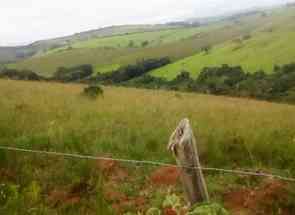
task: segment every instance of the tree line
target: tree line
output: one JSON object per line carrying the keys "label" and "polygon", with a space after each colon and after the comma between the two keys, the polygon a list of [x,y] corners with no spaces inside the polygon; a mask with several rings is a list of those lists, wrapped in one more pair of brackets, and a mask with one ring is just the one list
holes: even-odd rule
{"label": "tree line", "polygon": [[239,66],[234,66],[224,65],[217,67],[205,67],[195,80],[191,77],[189,72],[183,71],[174,79],[170,81],[168,81],[162,78],[154,77],[148,74],[124,83],[125,86],[130,86],[157,89],[166,89],[180,91],[196,92],[201,93],[219,95],[254,98],[264,100],[283,102],[291,103],[295,103],[295,63],[279,66],[275,66],[273,73],[266,73],[262,70],[254,73],[247,73]]}
{"label": "tree line", "polygon": [[71,82],[86,82],[84,83],[93,82],[98,82],[104,84],[116,84],[127,81],[136,77],[138,77],[152,70],[166,65],[171,63],[170,59],[166,57],[162,58],[156,59],[150,59],[138,61],[133,65],[129,65],[120,68],[114,71],[107,73],[98,73],[94,74],[93,66],[89,64],[86,64],[73,67],[59,67],[53,75],[52,77],[45,77],[38,74],[30,70],[19,70],[15,69],[5,68],[0,69],[0,78],[7,78],[17,80],[27,80],[38,81],[43,80],[48,81]]}
{"label": "tree line", "polygon": [[129,65],[108,73],[94,73],[92,65],[82,65],[69,68],[61,67],[57,69],[53,76],[49,78],[43,77],[29,70],[23,70],[9,69],[5,68],[0,71],[0,77],[21,80],[72,82],[79,82],[93,84],[116,85],[131,87],[147,88],[152,89],[162,89],[203,93],[207,94],[222,95],[253,98],[280,102],[295,103],[295,63],[288,64],[280,66],[275,66],[273,73],[266,73],[262,70],[254,73],[245,72],[241,66],[230,66],[225,64],[218,67],[205,67],[195,79],[191,77],[190,73],[186,71],[181,71],[176,78],[170,81],[149,75],[149,72],[156,69],[171,63],[170,58],[161,58],[157,59],[150,59],[138,61],[133,65]]}

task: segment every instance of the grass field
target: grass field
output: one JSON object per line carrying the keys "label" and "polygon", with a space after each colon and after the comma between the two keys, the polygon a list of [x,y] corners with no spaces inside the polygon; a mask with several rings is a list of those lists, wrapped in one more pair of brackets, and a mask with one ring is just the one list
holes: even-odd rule
{"label": "grass field", "polygon": [[205,66],[219,66],[223,64],[236,65],[240,65],[248,72],[255,72],[259,70],[263,70],[268,73],[273,71],[274,65],[280,65],[290,63],[295,61],[295,46],[292,41],[295,35],[295,24],[294,8],[289,9],[282,9],[273,11],[269,16],[264,18],[263,24],[249,34],[248,38],[238,37],[213,47],[212,48],[209,53],[202,52],[180,60],[168,66],[153,71],[152,74],[159,77],[163,77],[170,80],[176,77],[179,72],[185,70],[191,73],[193,77],[196,77]]}
{"label": "grass field", "polygon": [[[289,176],[295,173],[295,133],[294,106],[241,99],[162,91],[156,91],[122,88],[105,88],[104,97],[93,101],[82,96],[83,85],[67,85],[59,84],[0,80],[0,145],[5,145],[32,149],[96,155],[106,155],[119,158],[160,161],[174,163],[174,159],[166,149],[167,142],[171,133],[182,118],[187,117],[191,120],[193,129],[198,138],[202,163],[206,166],[228,168],[247,168],[264,170]],[[10,152],[0,151],[0,183],[21,186],[16,189],[19,193],[5,211],[11,210],[10,214],[19,210],[19,214],[33,208],[38,212],[44,214],[110,214],[108,205],[116,204],[96,197],[101,194],[97,162],[50,157]],[[134,168],[134,166],[127,166],[132,177],[126,175],[123,182],[118,182],[118,175],[106,182],[104,188],[118,190],[128,196],[131,202],[139,197],[144,197],[148,206],[154,205],[158,194],[170,192],[179,192],[179,187],[159,189],[146,184],[149,180],[149,168]],[[217,201],[222,199],[222,193],[236,186],[254,186],[252,179],[212,174],[206,174],[212,196]],[[74,196],[64,197],[65,192],[74,192]],[[60,205],[59,201],[66,202]]]}
{"label": "grass field", "polygon": [[[259,14],[243,17],[237,20],[224,21],[199,28],[182,28],[150,32],[130,34],[103,38],[92,39],[87,41],[74,43],[69,47],[65,47],[54,49],[43,55],[30,58],[7,66],[18,69],[29,69],[46,76],[50,76],[55,72],[57,68],[62,66],[69,67],[85,64],[92,64],[97,72],[108,72],[117,67],[135,63],[138,60],[150,58],[170,57],[174,61],[181,60],[169,66],[154,72],[155,76],[162,76],[169,79],[175,77],[180,70],[185,69],[190,71],[195,77],[203,66],[218,65],[225,63],[237,65],[242,65],[246,69],[253,72],[259,69],[264,69],[268,72],[271,70],[274,64],[279,64],[290,63],[294,58],[294,48],[292,40],[295,31],[294,18],[294,8],[282,8],[271,11],[265,16]],[[199,51],[206,46],[214,47],[209,55],[205,55]],[[242,42],[237,40],[247,35],[251,35],[251,39]],[[142,47],[143,41],[149,41],[146,46]],[[129,47],[131,41],[133,41],[133,47]]]}
{"label": "grass field", "polygon": [[[200,32],[200,28],[194,27],[196,28],[181,28],[168,30],[164,30],[148,32],[135,33],[115,36],[100,38],[92,39],[85,41],[73,43],[71,46],[73,48],[97,48],[101,47],[118,48],[126,48],[130,46],[131,40],[133,43],[132,47],[143,47],[142,43],[146,41],[149,42],[144,46],[150,47],[173,42],[189,38],[199,32]],[[48,51],[45,55],[67,50],[68,47],[62,47]]]}
{"label": "grass field", "polygon": [[283,31],[267,32],[254,34],[251,39],[244,41],[239,40],[233,41],[214,47],[208,54],[204,52],[195,55],[176,62],[165,67],[153,71],[152,74],[159,77],[164,77],[168,79],[174,79],[178,73],[184,70],[190,72],[194,78],[201,72],[204,67],[211,66],[219,66],[223,64],[228,64],[233,66],[240,65],[248,72],[256,72],[260,70],[263,70],[268,73],[272,72],[275,65],[281,65],[295,62],[295,46],[292,41],[295,36],[295,28],[291,31]]}
{"label": "grass field", "polygon": [[[173,61],[194,55],[200,51],[202,47],[209,45],[214,46],[229,41],[242,35],[248,34],[259,27],[264,26],[271,18],[264,18],[258,15],[242,18],[239,24],[233,21],[226,21],[211,25],[198,28],[187,28],[175,30],[170,30],[158,32],[143,33],[131,35],[120,36],[105,38],[106,45],[96,43],[101,39],[90,41],[80,44],[78,43],[76,48],[68,48],[63,51],[52,50],[51,54],[47,54],[43,56],[36,56],[32,58],[21,61],[8,67],[20,69],[29,69],[43,75],[49,76],[53,74],[59,66],[64,66],[69,67],[81,64],[91,64],[95,67],[97,72],[107,67],[113,67],[118,65],[122,66],[135,63],[138,60],[150,58],[170,57]],[[125,47],[132,37],[137,40],[136,44],[140,44],[142,40],[147,40],[151,41],[150,45],[146,47],[137,47],[131,48]],[[117,45],[120,40],[122,47],[118,48]],[[112,46],[107,48],[105,45]],[[161,36],[166,37],[161,39]]]}
{"label": "grass field", "polygon": [[[209,44],[213,45],[218,44],[249,31],[239,26],[234,26],[229,30],[222,25],[219,25],[219,27],[212,30],[198,34],[194,37],[188,38],[183,40],[145,48],[109,48],[105,47],[95,48],[82,48],[70,49],[66,51],[53,53],[48,55],[31,58],[17,63],[18,64],[8,65],[12,68],[23,69],[29,69],[43,75],[49,76],[53,74],[59,66],[64,66],[69,67],[84,64],[93,64],[97,72],[107,67],[114,67],[114,65],[118,65],[123,66],[129,64],[133,64],[138,60],[151,58],[170,57],[173,61],[185,57],[190,56],[200,51],[200,50],[204,45]],[[219,37],[214,36],[218,33]]]}

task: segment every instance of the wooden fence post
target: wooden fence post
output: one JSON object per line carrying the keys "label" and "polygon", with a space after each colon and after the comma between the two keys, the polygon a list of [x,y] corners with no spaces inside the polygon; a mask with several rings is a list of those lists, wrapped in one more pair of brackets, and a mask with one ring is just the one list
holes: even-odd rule
{"label": "wooden fence post", "polygon": [[176,159],[177,163],[181,168],[181,178],[184,188],[187,200],[191,206],[196,203],[205,202],[209,202],[209,197],[205,180],[202,172],[198,154],[197,143],[192,130],[188,119],[183,119],[180,123],[176,129],[171,136],[169,141],[168,148],[174,155]]}

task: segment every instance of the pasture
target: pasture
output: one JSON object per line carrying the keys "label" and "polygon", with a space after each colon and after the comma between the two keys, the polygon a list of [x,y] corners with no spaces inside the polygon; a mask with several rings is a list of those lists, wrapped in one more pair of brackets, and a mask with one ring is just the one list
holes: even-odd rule
{"label": "pasture", "polygon": [[[105,72],[105,68],[118,66],[123,66],[134,63],[139,60],[153,58],[169,57],[174,61],[188,57],[200,52],[203,47],[208,45],[213,46],[229,41],[242,35],[246,35],[259,27],[263,26],[271,18],[265,19],[256,14],[255,16],[242,18],[242,23],[238,23],[231,21],[225,21],[198,28],[183,28],[175,30],[169,30],[157,32],[142,33],[111,37],[107,38],[94,40],[95,42],[90,40],[80,45],[82,47],[73,48],[75,43],[63,50],[52,50],[46,55],[36,56],[7,66],[11,68],[22,69],[28,69],[43,75],[50,76],[55,72],[58,67],[70,67],[85,64],[90,64],[94,66],[97,72]],[[144,47],[136,45],[149,39],[145,34],[152,34],[151,38],[158,38]],[[111,47],[96,42],[100,40],[106,40]],[[131,37],[135,37],[133,46],[129,45]],[[119,41],[123,43],[122,47],[116,47]],[[161,39],[161,35],[166,37]]]}
{"label": "pasture", "polygon": [[[295,35],[295,27],[294,23],[295,19],[293,7],[288,9],[277,9],[273,11],[265,17],[256,18],[257,25],[255,29],[246,34],[235,37],[216,46],[210,46],[209,52],[200,52],[186,58],[181,59],[170,65],[153,71],[152,74],[158,77],[163,77],[169,80],[173,79],[182,71],[189,71],[193,77],[196,77],[204,67],[216,66],[220,66],[224,63],[233,66],[241,65],[246,72],[256,72],[260,70],[263,70],[268,73],[272,72],[275,65],[281,65],[290,63],[295,61],[295,46],[292,41]],[[252,22],[254,22],[253,17],[250,17],[248,21],[239,23],[246,28],[247,24],[252,18]]]}
{"label": "pasture", "polygon": [[[126,34],[122,35],[90,39],[85,41],[77,42],[70,45],[73,48],[97,48],[101,47],[116,48],[125,48],[129,47],[133,48],[157,46],[162,44],[169,43],[189,38],[199,32],[201,28],[195,27],[193,28],[184,28],[172,29],[156,31],[135,33]],[[56,52],[60,52],[67,49],[67,45],[65,47],[54,49],[44,54],[51,54]],[[146,45],[142,43],[147,42]]]}
{"label": "pasture", "polygon": [[267,32],[261,32],[254,34],[249,40],[238,39],[213,47],[208,53],[202,52],[190,57],[178,61],[162,68],[160,68],[152,72],[152,74],[158,77],[163,77],[169,80],[174,78],[182,71],[189,71],[193,77],[196,77],[202,70],[205,67],[219,66],[225,64],[232,66],[236,66],[240,65],[247,72],[255,72],[262,70],[267,73],[271,73],[275,65],[281,65],[293,62],[295,61],[295,46],[292,41],[295,35],[295,28],[291,31],[287,30],[283,31]]}
{"label": "pasture", "polygon": [[[237,169],[242,168],[278,173],[287,176],[295,175],[295,143],[295,110],[294,106],[242,99],[163,91],[105,87],[103,96],[94,101],[80,95],[85,85],[62,84],[0,80],[0,145],[13,146],[22,148],[83,154],[97,156],[102,155],[117,158],[158,161],[174,163],[174,159],[166,149],[168,138],[181,118],[188,117],[191,121],[193,129],[198,139],[201,152],[201,162],[205,166]],[[117,196],[110,199],[101,196],[105,189],[122,193],[127,196],[132,204],[140,198],[146,199],[143,208],[157,205],[162,198],[170,192],[181,193],[179,186],[157,188],[150,182],[154,168],[128,165],[115,170],[114,175],[104,175],[104,185],[100,181],[101,175],[99,167],[101,163],[94,161],[67,159],[60,157],[50,157],[0,150],[1,183],[17,186],[15,192],[19,192],[7,209],[13,212],[34,209],[45,214],[86,214],[112,214],[110,208],[115,208]],[[210,192],[215,200],[222,203],[224,199],[223,194],[234,188],[255,186],[263,180],[211,173],[206,173]],[[122,205],[127,211],[141,208]],[[113,164],[104,164],[113,168]],[[122,172],[122,168],[130,173]]]}

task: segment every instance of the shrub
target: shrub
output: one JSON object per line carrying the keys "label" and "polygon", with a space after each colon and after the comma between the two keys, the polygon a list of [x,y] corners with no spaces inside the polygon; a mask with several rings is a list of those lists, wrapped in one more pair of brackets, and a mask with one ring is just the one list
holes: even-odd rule
{"label": "shrub", "polygon": [[130,40],[128,46],[130,48],[134,48],[135,46],[135,44],[133,40]]}
{"label": "shrub", "polygon": [[115,84],[125,82],[137,77],[142,76],[152,70],[168,64],[171,62],[169,58],[165,57],[164,58],[154,59],[150,59],[139,61],[134,65],[130,65],[123,67],[122,67],[115,71],[111,73],[109,73],[97,74],[95,78],[94,76],[94,81],[102,82],[106,84]]}
{"label": "shrub", "polygon": [[149,45],[149,41],[143,41],[141,44],[142,47],[145,47]]}
{"label": "shrub", "polygon": [[44,78],[33,72],[29,70],[24,70],[20,71],[15,69],[2,69],[4,70],[0,72],[0,77],[5,78],[7,78],[17,80],[30,80],[35,81],[44,79]]}
{"label": "shrub", "polygon": [[214,203],[210,203],[212,204],[207,204],[199,205],[195,206],[193,210],[186,215],[229,215],[229,214],[221,205]]}
{"label": "shrub", "polygon": [[83,94],[88,97],[90,98],[94,98],[94,99],[98,97],[99,96],[103,96],[104,91],[103,90],[100,86],[96,85],[91,85],[93,86],[89,86],[85,88],[84,89]]}
{"label": "shrub", "polygon": [[93,70],[92,65],[86,64],[84,65],[82,65],[70,68],[60,67],[58,68],[53,77],[54,80],[62,81],[64,82],[68,82],[79,81],[88,77],[92,75],[93,74]]}
{"label": "shrub", "polygon": [[243,36],[242,39],[244,40],[248,40],[252,38],[253,37],[249,34],[247,34]]}
{"label": "shrub", "polygon": [[207,45],[208,46],[203,46],[201,49],[201,51],[205,53],[207,56],[209,54],[212,48],[211,46]]}

